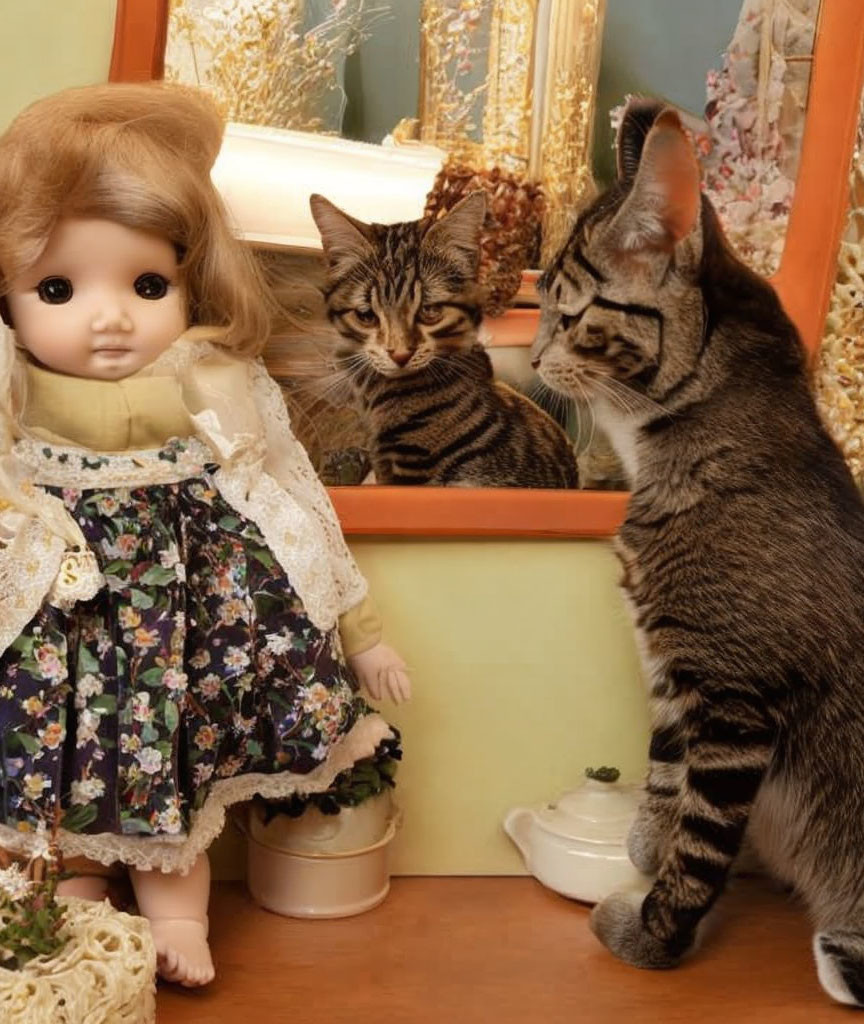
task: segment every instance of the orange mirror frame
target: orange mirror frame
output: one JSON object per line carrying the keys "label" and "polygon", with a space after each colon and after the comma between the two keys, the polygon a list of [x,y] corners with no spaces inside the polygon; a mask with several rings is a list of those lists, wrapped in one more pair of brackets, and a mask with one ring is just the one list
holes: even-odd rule
{"label": "orange mirror frame", "polygon": [[[806,122],[794,199],[781,264],[772,281],[812,356],[818,352],[836,273],[836,261],[848,207],[850,163],[855,144],[864,72],[864,2],[860,0],[822,0],[816,35]],[[330,493],[346,534],[444,536],[595,537],[613,535],[624,518],[628,495],[622,492],[558,491],[373,486],[331,488]],[[110,75],[111,81],[138,81],[162,77],[169,0],[118,0]],[[533,317],[525,316],[526,328]]]}

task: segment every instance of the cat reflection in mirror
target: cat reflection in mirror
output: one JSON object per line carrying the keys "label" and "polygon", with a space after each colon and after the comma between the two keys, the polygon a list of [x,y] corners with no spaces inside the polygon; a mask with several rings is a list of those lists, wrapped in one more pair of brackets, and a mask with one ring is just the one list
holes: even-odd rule
{"label": "cat reflection in mirror", "polygon": [[377,484],[497,487],[570,488],[577,486],[576,462],[569,439],[555,421],[525,397],[493,378],[491,359],[478,341],[482,296],[477,280],[480,254],[480,234],[487,206],[483,192],[469,195],[437,221],[422,220],[389,225],[367,224],[347,215],[322,196],[311,197],[311,209],[321,235],[327,265],[326,300],[328,317],[339,333],[338,364],[347,373],[373,437],[371,459]]}
{"label": "cat reflection in mirror", "polygon": [[813,949],[821,986],[841,1003],[864,1006],[864,506],[842,456],[822,425],[812,396],[804,347],[771,286],[743,265],[727,246],[710,202],[702,195],[695,154],[675,111],[646,101],[630,101],[618,136],[618,182],[580,216],[568,242],[540,282],[545,310],[534,352],[542,379],[565,394],[586,394],[627,469],[633,493],[617,543],[626,597],[634,614],[654,714],[646,794],[628,841],[632,861],[655,879],[648,894],[611,894],[591,914],[594,932],[618,957],[639,967],[670,968],[695,945],[703,918],[720,895],[745,836],[767,867],[796,890],[815,925]]}

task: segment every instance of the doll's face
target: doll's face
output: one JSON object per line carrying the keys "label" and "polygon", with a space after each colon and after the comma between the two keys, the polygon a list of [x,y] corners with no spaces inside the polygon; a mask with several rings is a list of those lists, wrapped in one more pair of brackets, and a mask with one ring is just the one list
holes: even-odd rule
{"label": "doll's face", "polygon": [[40,259],[14,281],[6,299],[18,341],[38,363],[55,372],[94,379],[115,380],[132,375],[155,360],[187,327],[186,307],[174,246],[163,238],[106,220],[70,218],[59,220]]}

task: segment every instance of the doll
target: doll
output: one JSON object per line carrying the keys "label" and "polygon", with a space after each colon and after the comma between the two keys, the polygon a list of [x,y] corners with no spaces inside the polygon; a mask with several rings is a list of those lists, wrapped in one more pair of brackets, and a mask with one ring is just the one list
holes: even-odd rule
{"label": "doll", "polygon": [[0,417],[0,847],[26,856],[58,820],[61,850],[80,873],[63,884],[69,893],[99,900],[106,895],[105,866],[126,865],[141,913],[151,921],[161,977],[193,987],[214,976],[207,940],[208,846],[223,827],[226,807],[257,794],[273,799],[325,789],[338,773],[374,751],[391,730],[357,691],[404,700],[410,687],[404,664],[380,639],[381,625],[324,490],[291,430],[279,390],[258,358],[269,330],[269,299],[252,258],[234,237],[208,174],[221,142],[222,122],[211,101],[193,89],[149,83],[72,89],[29,106],[0,139],[0,290],[4,320],[13,330],[2,350]]}

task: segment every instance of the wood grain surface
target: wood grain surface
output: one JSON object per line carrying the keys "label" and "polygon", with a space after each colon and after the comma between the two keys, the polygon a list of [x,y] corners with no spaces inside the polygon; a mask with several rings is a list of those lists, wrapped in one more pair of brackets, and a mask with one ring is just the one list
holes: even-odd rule
{"label": "wood grain surface", "polygon": [[736,880],[716,912],[701,950],[675,971],[652,972],[626,967],[609,956],[588,930],[588,908],[555,895],[530,878],[394,878],[389,898],[378,908],[358,917],[328,922],[285,919],[256,908],[238,882],[216,885],[211,908],[211,933],[218,978],[208,989],[190,991],[162,985],[158,1002],[158,1024],[272,1024],[452,1024],[480,1022],[494,1024],[734,1024],[815,1024],[852,1019],[853,1012],[830,1002],[818,985],[810,951],[810,931],[802,910],[784,894],[754,880]]}

